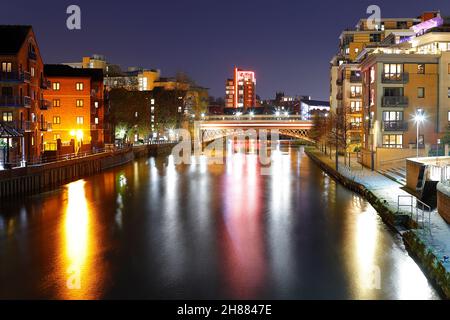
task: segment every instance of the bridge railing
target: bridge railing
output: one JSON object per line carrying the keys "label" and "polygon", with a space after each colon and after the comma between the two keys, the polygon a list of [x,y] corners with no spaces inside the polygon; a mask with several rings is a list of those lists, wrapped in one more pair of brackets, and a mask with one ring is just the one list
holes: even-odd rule
{"label": "bridge railing", "polygon": [[201,121],[225,121],[229,120],[244,121],[246,120],[251,121],[265,120],[276,121],[309,121],[303,117],[299,115],[215,115],[213,116],[205,116],[201,118]]}

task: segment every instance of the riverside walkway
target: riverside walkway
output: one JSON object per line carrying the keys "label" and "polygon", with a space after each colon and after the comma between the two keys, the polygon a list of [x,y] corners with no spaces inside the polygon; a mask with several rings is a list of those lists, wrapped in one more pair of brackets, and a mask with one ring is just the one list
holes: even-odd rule
{"label": "riverside walkway", "polygon": [[[411,194],[402,189],[402,185],[388,178],[377,172],[364,167],[354,159],[350,160],[350,165],[344,163],[344,157],[340,156],[338,164],[338,171],[342,176],[363,186],[374,194],[392,212],[396,214],[410,214],[411,210],[403,209],[405,207],[398,208],[398,196],[404,196],[403,204]],[[450,261],[444,263],[444,256],[450,256],[450,227],[435,209],[430,213],[430,223],[428,223],[428,216],[425,217],[426,221],[423,228],[415,229],[411,230],[425,245],[430,252],[441,261],[449,276],[450,270]],[[336,170],[335,163],[335,156],[326,155],[316,148],[308,148],[307,153],[309,153],[334,170]],[[406,231],[399,226],[396,226],[397,231],[402,234]]]}

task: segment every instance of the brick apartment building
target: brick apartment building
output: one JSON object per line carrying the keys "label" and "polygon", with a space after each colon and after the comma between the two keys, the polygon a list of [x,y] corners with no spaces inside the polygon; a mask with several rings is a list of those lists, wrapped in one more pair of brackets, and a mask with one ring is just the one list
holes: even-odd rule
{"label": "brick apartment building", "polygon": [[34,161],[40,156],[43,145],[43,136],[48,130],[47,120],[43,111],[49,108],[48,102],[44,100],[43,92],[48,86],[48,82],[44,76],[43,63],[35,35],[31,26],[6,26],[0,26],[0,122],[3,128],[9,128],[5,131],[16,132],[15,137],[4,137],[0,139],[0,150],[3,162],[14,163],[21,161]]}
{"label": "brick apartment building", "polygon": [[57,151],[59,142],[64,146],[72,144],[75,152],[81,148],[89,150],[92,148],[103,148],[105,139],[105,106],[103,78],[103,73],[102,69],[79,69],[64,65],[45,65],[45,74],[51,83],[51,87],[44,92],[44,98],[50,102],[51,106],[49,110],[44,111],[46,118],[50,120],[52,124],[52,132],[44,132],[44,151]]}

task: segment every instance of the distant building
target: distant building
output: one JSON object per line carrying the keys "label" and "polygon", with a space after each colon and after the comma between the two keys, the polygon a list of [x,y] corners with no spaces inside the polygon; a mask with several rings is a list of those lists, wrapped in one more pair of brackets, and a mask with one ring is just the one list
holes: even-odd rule
{"label": "distant building", "polygon": [[310,120],[312,116],[316,113],[328,113],[330,110],[330,105],[329,101],[321,101],[317,100],[303,99],[305,100],[301,100],[301,104],[300,108],[301,112],[302,120]]}
{"label": "distant building", "polygon": [[226,104],[226,108],[242,108],[245,110],[249,108],[257,107],[256,98],[256,82],[255,73],[252,71],[248,71],[240,69],[236,67],[234,69],[234,79],[227,79],[226,83],[225,100]]}

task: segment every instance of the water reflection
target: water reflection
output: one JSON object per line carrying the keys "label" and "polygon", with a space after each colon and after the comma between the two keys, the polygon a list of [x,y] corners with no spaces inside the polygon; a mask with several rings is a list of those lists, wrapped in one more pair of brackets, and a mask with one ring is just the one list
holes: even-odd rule
{"label": "water reflection", "polygon": [[[413,298],[438,298],[418,267],[405,251],[400,240],[386,229],[373,208],[362,198],[339,185],[320,170],[300,149],[281,144],[270,153],[271,163],[262,174],[256,141],[250,141],[243,144],[228,143],[224,165],[211,163],[207,156],[192,157],[192,165],[175,165],[173,157],[144,159],[67,185],[55,191],[28,198],[21,202],[0,202],[0,298],[63,298],[76,299],[99,298],[250,298],[396,299]],[[80,277],[80,288],[73,287],[77,273]]]}
{"label": "water reflection", "polygon": [[63,262],[62,270],[66,270],[67,276],[67,280],[63,297],[72,299],[89,298],[89,294],[81,287],[89,287],[89,283],[90,279],[88,275],[90,264],[87,260],[91,245],[89,231],[89,211],[84,188],[85,184],[84,179],[71,183],[67,187],[67,193],[68,199],[65,211],[64,236],[65,248],[65,259]]}

